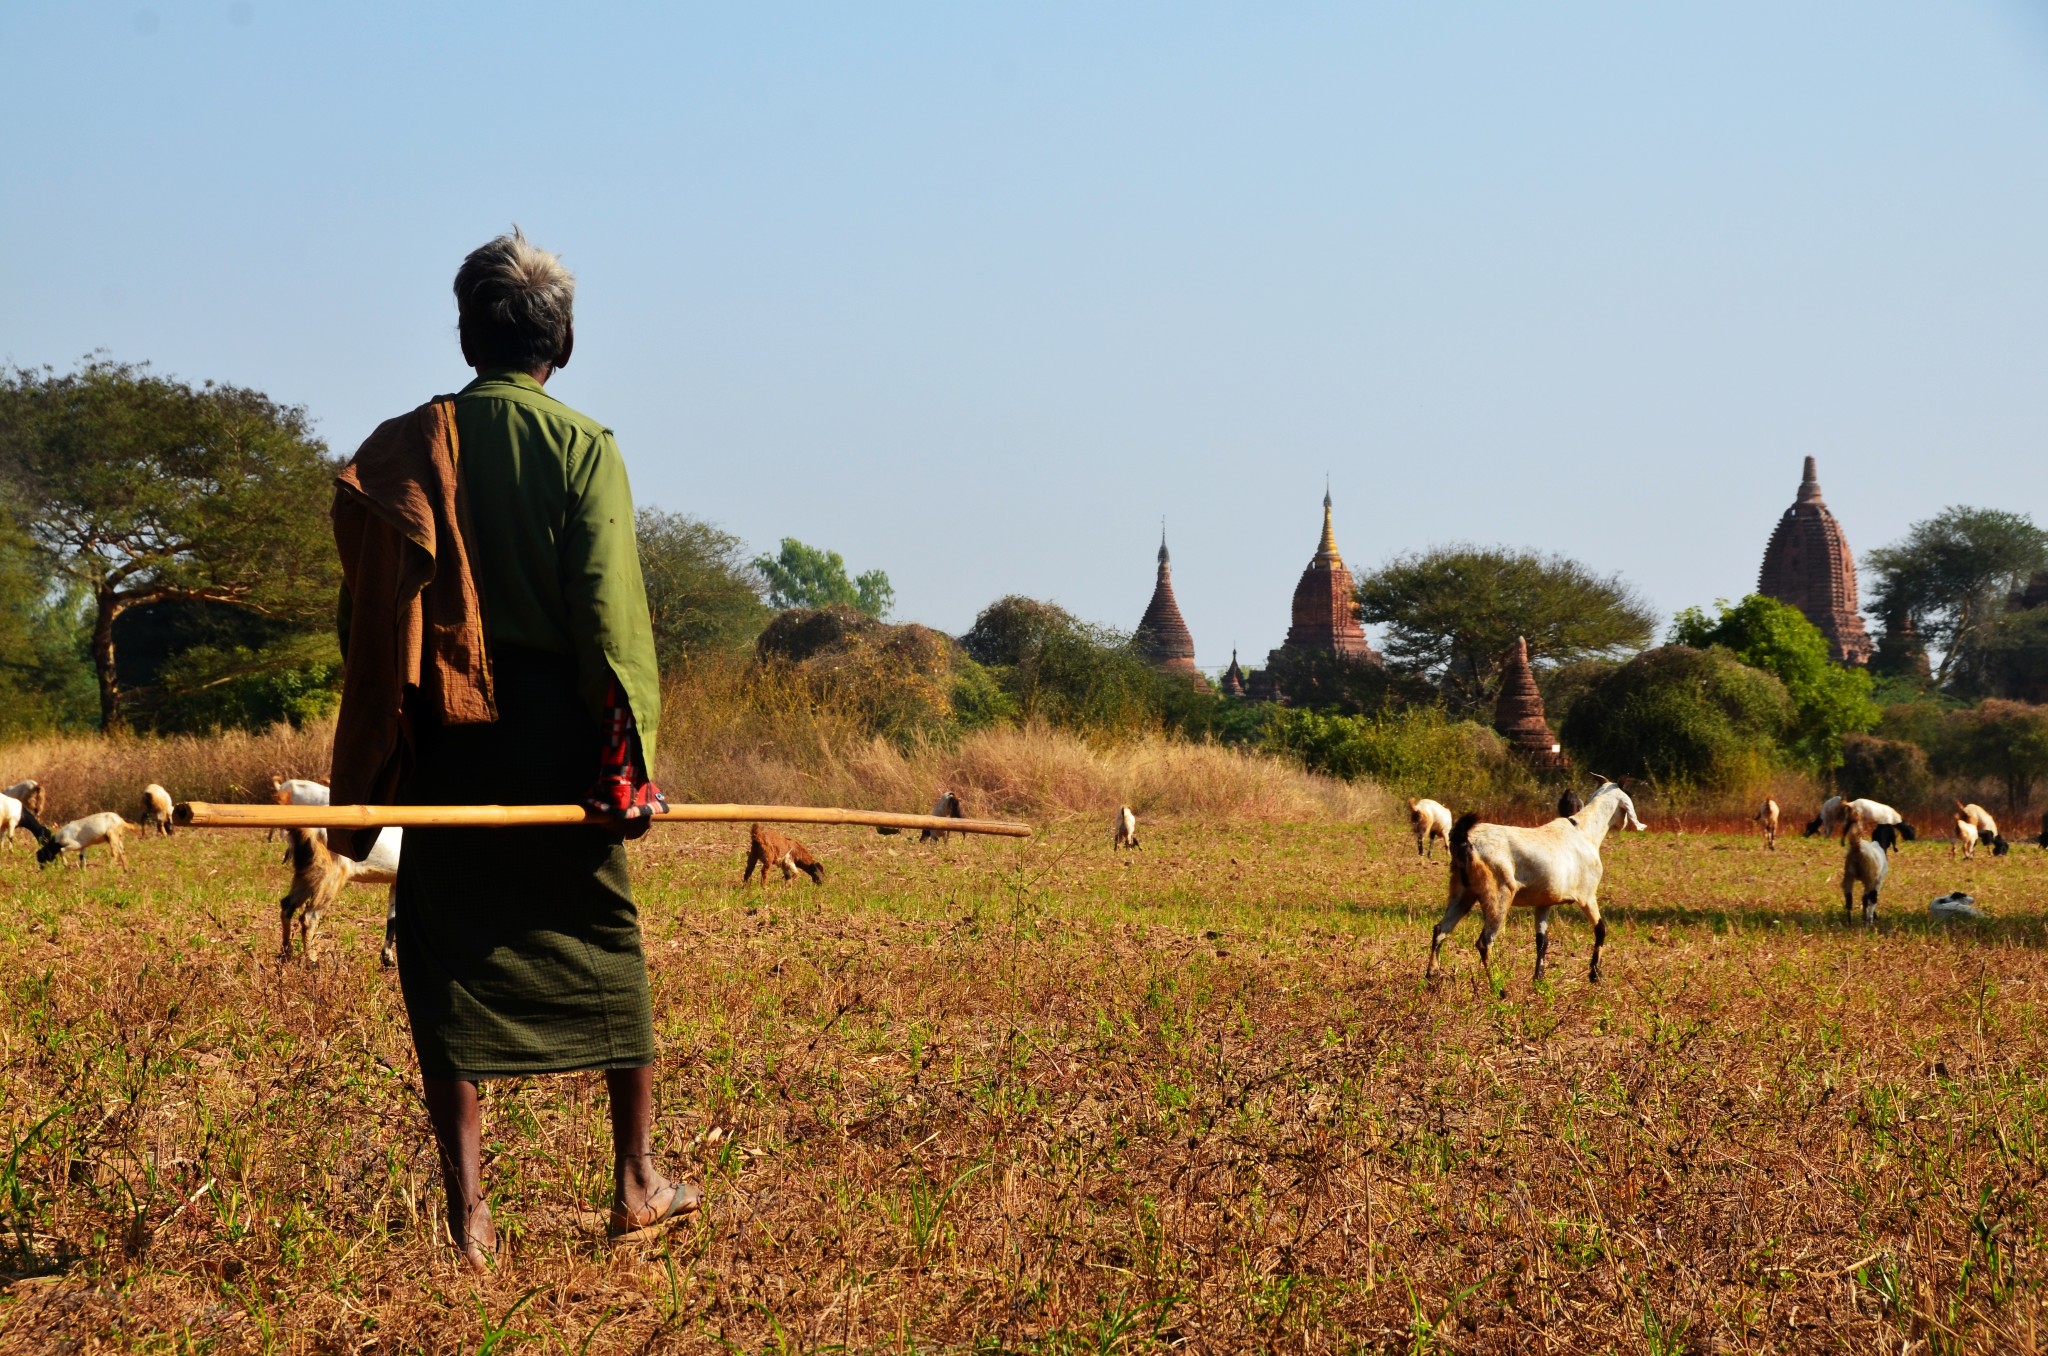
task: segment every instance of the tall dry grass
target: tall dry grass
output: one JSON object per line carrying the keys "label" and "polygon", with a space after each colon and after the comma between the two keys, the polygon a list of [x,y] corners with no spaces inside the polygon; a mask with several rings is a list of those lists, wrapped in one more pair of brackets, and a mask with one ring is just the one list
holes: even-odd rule
{"label": "tall dry grass", "polygon": [[[903,811],[928,808],[940,788],[953,788],[973,813],[1017,815],[1044,821],[1103,815],[1126,803],[1142,815],[1254,822],[1352,820],[1389,813],[1394,801],[1376,787],[1315,775],[1280,757],[1153,736],[1098,745],[1044,726],[984,729],[947,742],[897,744],[875,737],[861,711],[820,694],[794,672],[713,665],[668,686],[656,777],[673,798],[698,802],[805,803]],[[0,746],[0,786],[33,777],[49,786],[49,817],[57,821],[108,808],[134,816],[143,785],[159,782],[178,800],[265,800],[272,775],[326,777],[334,726],[325,722],[296,730],[282,724],[266,732],[164,737],[50,736]]]}
{"label": "tall dry grass", "polygon": [[136,818],[143,786],[153,782],[164,786],[176,800],[246,801],[267,799],[272,775],[326,778],[333,738],[331,720],[295,729],[283,722],[263,732],[229,731],[205,735],[99,737],[95,735],[51,735],[0,745],[0,786],[32,778],[48,787],[47,819],[54,823],[110,808]]}

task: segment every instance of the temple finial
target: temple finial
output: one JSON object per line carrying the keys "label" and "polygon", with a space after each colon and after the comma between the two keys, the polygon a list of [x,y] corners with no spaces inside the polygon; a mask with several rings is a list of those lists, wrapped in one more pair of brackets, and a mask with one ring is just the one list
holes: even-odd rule
{"label": "temple finial", "polygon": [[1797,497],[1800,502],[1818,501],[1822,496],[1817,479],[1817,457],[1809,455],[1804,458],[1802,480]]}
{"label": "temple finial", "polygon": [[1165,519],[1162,515],[1161,540],[1158,556],[1158,560],[1161,565],[1169,564],[1169,555],[1166,538]]}

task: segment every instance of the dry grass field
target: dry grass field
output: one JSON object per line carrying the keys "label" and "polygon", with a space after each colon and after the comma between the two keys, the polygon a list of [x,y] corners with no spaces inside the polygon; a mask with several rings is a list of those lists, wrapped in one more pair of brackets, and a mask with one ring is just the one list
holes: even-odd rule
{"label": "dry grass field", "polygon": [[[806,834],[831,867],[827,886],[737,887],[744,831],[662,830],[635,850],[662,1047],[659,1147],[708,1187],[708,1211],[651,1249],[602,1242],[610,1156],[598,1081],[580,1076],[492,1086],[486,1097],[487,1172],[507,1253],[495,1274],[473,1282],[441,1247],[437,1187],[394,976],[377,968],[382,892],[361,892],[330,922],[320,963],[279,965],[276,909],[285,871],[257,836],[191,832],[132,845],[133,870],[37,871],[20,847],[0,859],[0,1269],[0,1348],[39,1351],[1593,1351],[2033,1351],[2048,1269],[2042,1191],[2048,1167],[2048,856],[2032,846],[1962,864],[1934,841],[1905,849],[1876,930],[1843,923],[1834,846],[1662,833],[1609,838],[1607,976],[1585,983],[1589,929],[1560,919],[1551,982],[1532,986],[1529,919],[1512,923],[1487,984],[1463,926],[1433,987],[1421,975],[1444,878],[1395,824],[1218,827],[1191,821],[1149,825],[1142,853],[1112,857],[1105,824],[1068,824],[1035,841],[918,844],[845,830]],[[1930,925],[1926,900],[1961,886],[1995,916],[1971,927]]]}

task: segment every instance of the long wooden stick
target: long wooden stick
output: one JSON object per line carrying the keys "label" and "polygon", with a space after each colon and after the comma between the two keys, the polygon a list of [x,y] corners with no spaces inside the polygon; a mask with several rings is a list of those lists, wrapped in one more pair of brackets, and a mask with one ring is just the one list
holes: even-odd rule
{"label": "long wooden stick", "polygon": [[[605,823],[607,818],[578,805],[476,805],[434,806],[219,804],[194,801],[176,804],[172,819],[179,826],[222,828],[362,828],[559,826]],[[1034,830],[1027,823],[787,805],[695,804],[675,806],[654,816],[658,822],[756,822],[859,825],[1029,838]]]}

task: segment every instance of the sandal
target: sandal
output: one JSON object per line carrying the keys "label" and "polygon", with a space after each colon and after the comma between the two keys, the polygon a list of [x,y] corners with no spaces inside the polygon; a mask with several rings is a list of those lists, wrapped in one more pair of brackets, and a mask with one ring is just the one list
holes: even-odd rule
{"label": "sandal", "polygon": [[686,1182],[671,1182],[669,1186],[670,1196],[666,1205],[658,1210],[651,1203],[637,1211],[628,1211],[622,1206],[615,1206],[611,1213],[607,1235],[611,1242],[635,1242],[652,1238],[681,1218],[698,1210],[702,1201],[702,1193],[698,1188]]}

